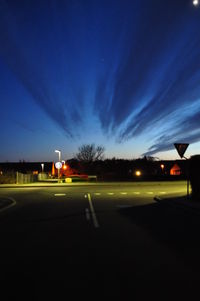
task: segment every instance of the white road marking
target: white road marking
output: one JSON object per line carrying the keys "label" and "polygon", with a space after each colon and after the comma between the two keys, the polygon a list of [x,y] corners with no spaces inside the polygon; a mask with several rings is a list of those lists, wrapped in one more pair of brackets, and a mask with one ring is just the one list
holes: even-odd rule
{"label": "white road marking", "polygon": [[120,208],[129,208],[134,206],[131,205],[118,205],[115,207]]}
{"label": "white road marking", "polygon": [[0,212],[2,212],[16,205],[16,200],[15,202],[14,198],[10,197],[6,197],[5,199],[8,199],[12,201],[12,203],[7,206],[4,207],[0,209]]}
{"label": "white road marking", "polygon": [[96,228],[100,227],[99,226],[99,225],[96,215],[92,202],[91,196],[89,192],[87,195],[88,195],[88,199],[90,208],[93,221],[95,229]]}
{"label": "white road marking", "polygon": [[89,222],[90,219],[90,216],[89,209],[87,208],[85,210],[86,218]]}
{"label": "white road marking", "polygon": [[126,192],[120,192],[120,194],[125,195],[128,193]]}
{"label": "white road marking", "polygon": [[153,192],[149,191],[151,192],[147,192],[147,194],[153,194]]}
{"label": "white road marking", "polygon": [[162,191],[158,193],[162,194],[166,194],[166,192],[164,191]]}
{"label": "white road marking", "polygon": [[101,193],[93,193],[96,195],[101,195]]}
{"label": "white road marking", "polygon": [[66,196],[66,194],[64,193],[56,193],[58,194],[54,194],[54,196]]}
{"label": "white road marking", "polygon": [[140,192],[134,192],[134,194],[140,194]]}
{"label": "white road marking", "polygon": [[110,192],[106,194],[110,195],[114,195],[114,193],[112,192]]}

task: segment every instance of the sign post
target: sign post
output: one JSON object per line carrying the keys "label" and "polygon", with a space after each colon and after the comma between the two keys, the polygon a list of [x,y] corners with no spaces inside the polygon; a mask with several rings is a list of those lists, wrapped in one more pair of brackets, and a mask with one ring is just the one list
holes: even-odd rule
{"label": "sign post", "polygon": [[60,177],[60,170],[62,167],[62,163],[58,161],[58,162],[55,163],[56,170],[57,168],[58,170],[58,180]]}
{"label": "sign post", "polygon": [[[187,160],[189,159],[185,157],[184,154],[189,145],[188,143],[174,143],[174,145],[180,157],[185,159]],[[189,167],[187,163],[187,199],[189,199]]]}
{"label": "sign post", "polygon": [[57,152],[59,156],[59,160],[55,165],[55,166],[58,170],[58,180],[60,177],[60,170],[62,166],[61,159],[61,151],[59,150],[55,150],[56,154]]}

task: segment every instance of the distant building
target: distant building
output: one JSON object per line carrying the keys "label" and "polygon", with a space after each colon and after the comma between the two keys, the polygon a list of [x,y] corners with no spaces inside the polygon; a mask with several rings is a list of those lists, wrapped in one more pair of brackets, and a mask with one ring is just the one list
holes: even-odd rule
{"label": "distant building", "polygon": [[177,163],[175,163],[170,170],[170,175],[174,176],[178,176],[181,175],[181,169]]}

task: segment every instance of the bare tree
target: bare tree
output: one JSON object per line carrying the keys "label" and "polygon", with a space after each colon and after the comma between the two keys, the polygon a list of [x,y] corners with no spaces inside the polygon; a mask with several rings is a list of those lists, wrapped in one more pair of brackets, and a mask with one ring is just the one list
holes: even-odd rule
{"label": "bare tree", "polygon": [[102,146],[95,146],[95,144],[84,144],[78,148],[78,152],[75,156],[79,161],[90,162],[91,162],[103,159],[105,150],[106,149]]}

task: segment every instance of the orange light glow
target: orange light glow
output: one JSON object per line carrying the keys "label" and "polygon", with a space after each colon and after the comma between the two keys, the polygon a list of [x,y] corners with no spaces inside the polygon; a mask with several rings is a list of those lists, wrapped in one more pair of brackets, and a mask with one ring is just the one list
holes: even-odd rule
{"label": "orange light glow", "polygon": [[66,170],[67,169],[67,165],[63,165],[63,169]]}
{"label": "orange light glow", "polygon": [[52,162],[52,176],[55,176],[55,169],[54,162]]}
{"label": "orange light glow", "polygon": [[164,164],[161,164],[160,166],[163,170],[165,166],[164,165]]}
{"label": "orange light glow", "polygon": [[141,176],[141,171],[137,170],[135,173],[136,176]]}
{"label": "orange light glow", "polygon": [[179,166],[177,165],[179,164],[174,164],[172,168],[170,170],[170,175],[174,175],[172,176],[177,175],[181,175],[181,170]]}

